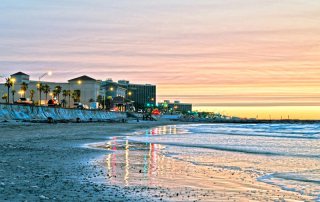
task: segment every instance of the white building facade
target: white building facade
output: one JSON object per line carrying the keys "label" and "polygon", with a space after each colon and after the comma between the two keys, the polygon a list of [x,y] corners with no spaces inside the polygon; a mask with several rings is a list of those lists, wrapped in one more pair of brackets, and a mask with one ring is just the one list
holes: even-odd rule
{"label": "white building facade", "polygon": [[[15,103],[19,98],[24,97],[28,99],[28,100],[32,100],[35,104],[39,104],[40,96],[40,92],[38,88],[40,82],[42,86],[48,85],[50,89],[50,92],[46,93],[42,91],[41,94],[41,104],[46,105],[48,100],[53,98],[58,99],[59,96],[59,101],[65,100],[65,105],[73,107],[75,103],[81,103],[85,105],[90,105],[90,102],[95,102],[99,94],[100,86],[100,81],[94,79],[88,76],[83,76],[72,79],[67,82],[51,82],[30,80],[30,76],[22,72],[14,73],[10,77],[13,84],[9,90],[9,103]],[[8,89],[5,83],[0,83],[0,96],[1,100],[0,102],[4,103],[7,101],[1,98],[7,96],[8,96]],[[61,87],[61,94],[54,96],[53,92],[57,87]],[[63,91],[65,90],[71,92],[70,96],[63,97]],[[80,97],[76,97],[72,95],[76,90]]]}

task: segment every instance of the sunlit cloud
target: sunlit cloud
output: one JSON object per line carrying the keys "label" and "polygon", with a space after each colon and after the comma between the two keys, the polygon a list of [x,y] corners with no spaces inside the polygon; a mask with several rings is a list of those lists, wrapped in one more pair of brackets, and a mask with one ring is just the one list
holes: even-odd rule
{"label": "sunlit cloud", "polygon": [[294,106],[313,106],[320,102],[318,90],[320,70],[320,25],[320,2],[299,0],[262,0],[258,2],[254,0],[226,0],[222,1],[210,0],[170,0],[154,1],[140,0],[136,1],[126,0],[121,1],[101,0],[42,1],[32,0],[27,2],[15,0],[5,0],[1,3],[0,26],[0,67],[1,73],[8,74],[18,71],[23,71],[35,78],[48,69],[55,71],[54,76],[46,79],[58,81],[65,81],[71,78],[85,74],[103,80],[110,77],[116,80],[125,79],[140,83],[153,83],[158,85],[159,99],[180,99],[186,102],[191,102],[200,107],[224,105],[229,106],[276,106],[283,105]]}

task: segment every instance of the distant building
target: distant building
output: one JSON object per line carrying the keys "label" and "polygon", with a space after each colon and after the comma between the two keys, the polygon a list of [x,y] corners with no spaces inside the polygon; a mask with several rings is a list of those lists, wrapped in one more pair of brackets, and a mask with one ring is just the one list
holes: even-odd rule
{"label": "distant building", "polygon": [[106,81],[102,81],[100,85],[100,92],[102,107],[108,109],[112,109],[116,108],[121,111],[126,111],[130,106],[131,102],[127,101],[126,98],[127,93],[127,89],[115,82],[111,79],[107,79]]}
{"label": "distant building", "polygon": [[146,84],[132,84],[128,81],[124,80],[119,80],[118,83],[122,86],[127,89],[127,98],[131,100],[132,100],[134,105],[137,110],[142,109],[146,107],[156,106],[156,85]]}
{"label": "distant building", "polygon": [[104,92],[100,94],[106,97],[110,96],[114,98],[115,97],[126,97],[127,89],[116,82],[115,82],[111,79],[107,79],[106,81],[102,81],[100,87],[100,92]]}
{"label": "distant building", "polygon": [[175,101],[172,103],[171,104],[170,100],[166,100],[163,102],[158,103],[158,105],[168,110],[169,111],[174,111],[187,112],[191,112],[192,110],[192,104],[188,103],[182,103],[179,101]]}

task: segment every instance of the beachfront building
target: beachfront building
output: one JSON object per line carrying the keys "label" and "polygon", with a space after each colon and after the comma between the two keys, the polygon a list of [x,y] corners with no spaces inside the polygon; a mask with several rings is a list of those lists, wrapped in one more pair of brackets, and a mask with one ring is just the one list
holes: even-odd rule
{"label": "beachfront building", "polygon": [[103,100],[99,102],[102,103],[102,107],[108,109],[106,110],[111,110],[126,111],[129,109],[132,104],[129,100],[126,99],[127,89],[123,87],[116,82],[115,82],[111,79],[107,79],[106,81],[102,81],[100,87],[100,100]]}
{"label": "beachfront building", "polygon": [[100,94],[107,108],[117,107],[120,111],[127,110],[136,110],[143,109],[149,106],[155,106],[156,100],[156,86],[148,84],[132,84],[128,81],[124,80],[119,80],[118,82],[114,82],[112,79],[108,79],[105,81],[101,81]]}
{"label": "beachfront building", "polygon": [[159,107],[165,110],[163,111],[167,111],[184,112],[192,112],[192,104],[188,103],[182,103],[179,101],[170,102],[170,100],[166,100],[163,102],[158,103],[158,106],[161,106]]}
{"label": "beachfront building", "polygon": [[[49,99],[54,98],[66,106],[74,107],[74,104],[81,103],[89,106],[91,102],[95,102],[99,93],[100,83],[101,82],[87,76],[83,76],[72,79],[67,82],[51,82],[35,80],[30,80],[30,76],[22,72],[18,72],[10,76],[13,85],[10,87],[9,94],[9,103],[14,103],[20,98],[25,98],[31,101],[36,104],[39,104],[39,99],[42,105],[46,105]],[[2,98],[7,94],[7,87],[4,83],[0,83],[0,94]],[[42,87],[41,90],[41,99],[39,89],[40,83]],[[65,90],[71,93],[70,94],[66,94]],[[6,102],[6,100],[2,99],[1,102]]]}
{"label": "beachfront building", "polygon": [[127,89],[127,97],[128,99],[133,101],[134,106],[136,110],[143,109],[150,107],[155,107],[156,105],[156,85],[146,84],[132,84],[128,81],[124,80],[119,80],[118,83],[120,85]]}
{"label": "beachfront building", "polygon": [[[115,82],[110,79],[104,80],[106,81],[97,80],[86,75],[68,80],[67,82],[49,82],[41,80],[31,80],[29,75],[22,72],[14,73],[10,77],[13,82],[13,86],[9,89],[10,98],[9,103],[14,103],[20,98],[25,98],[34,102],[32,103],[39,104],[39,99],[42,105],[46,105],[49,99],[54,98],[67,107],[74,107],[80,103],[89,106],[97,106],[91,108],[97,108],[99,103],[101,108],[112,110],[116,106],[120,111],[131,110],[137,110],[152,106],[156,106],[156,86],[148,84],[132,84],[128,81],[122,80]],[[5,98],[7,93],[7,88],[4,83],[6,79],[2,78],[3,82],[0,86],[0,93],[1,97]],[[40,95],[39,86],[41,83],[41,98]],[[5,102],[8,100],[2,99],[0,102]]]}
{"label": "beachfront building", "polygon": [[99,94],[100,94],[100,87],[101,81],[99,80],[94,79],[88,76],[84,75],[84,76],[79,77],[69,80],[68,81],[70,88],[71,91],[73,92],[72,95],[74,103],[79,103],[90,106],[90,103],[96,102]]}

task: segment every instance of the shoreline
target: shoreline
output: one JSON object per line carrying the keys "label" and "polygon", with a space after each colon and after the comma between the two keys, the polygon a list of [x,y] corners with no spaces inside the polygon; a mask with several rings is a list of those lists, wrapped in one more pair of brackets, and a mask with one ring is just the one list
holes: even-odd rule
{"label": "shoreline", "polygon": [[[191,162],[166,156],[162,151],[168,145],[159,143],[148,143],[153,149],[144,153],[146,143],[124,140],[123,136],[119,136],[120,140],[118,139],[110,146],[110,142],[114,140],[94,145],[95,147],[109,151],[115,150],[116,154],[110,154],[98,159],[98,164],[105,167],[108,182],[105,183],[117,185],[129,190],[133,187],[136,192],[141,192],[154,197],[158,200],[179,201],[219,201],[223,200],[252,201],[275,201],[279,200],[294,201],[314,201],[313,197],[301,194],[293,191],[282,189],[278,186],[258,180],[266,174],[258,173],[252,171],[230,170],[219,167],[211,167],[198,165]],[[149,166],[152,170],[144,171],[145,166],[142,165],[141,159],[145,158],[146,153],[149,153]],[[152,188],[151,190],[143,188],[145,186]],[[234,152],[226,152],[232,155]],[[219,165],[219,161],[215,162]],[[132,152],[129,148],[132,148]]]}
{"label": "shoreline", "polygon": [[[156,161],[160,161],[165,166],[157,168],[153,166],[153,170],[147,173],[151,176],[151,184],[140,184],[147,177],[141,172],[143,163],[139,160],[144,154],[140,152],[148,151],[145,144],[137,143],[128,143],[133,149],[130,155],[134,159],[124,160],[126,154],[124,142],[118,144],[116,162],[110,162],[113,152],[103,148],[95,148],[109,141],[113,137],[118,137],[123,140],[127,135],[154,128],[185,124],[199,124],[169,121],[157,122],[134,122],[130,123],[77,123],[41,124],[26,123],[23,125],[11,124],[0,127],[1,132],[0,152],[6,154],[0,157],[0,191],[4,193],[0,200],[30,200],[35,201],[48,200],[67,201],[76,199],[80,201],[166,201],[191,201],[195,200],[208,201],[215,199],[231,200],[235,192],[242,192],[246,186],[253,190],[263,187],[263,192],[249,191],[237,196],[239,200],[245,200],[249,198],[254,201],[265,198],[271,193],[284,198],[295,199],[299,201],[311,201],[310,198],[299,196],[295,193],[282,190],[278,187],[257,181],[257,175],[217,169],[210,169],[202,166],[198,166],[167,157],[160,152],[162,145],[154,145]],[[130,179],[134,181],[131,187],[117,182],[121,175],[125,180],[128,176],[123,175],[130,170],[131,175]],[[118,164],[115,177],[112,173],[106,172],[111,163]],[[125,164],[131,162],[131,166]],[[248,179],[245,183],[242,179]]]}

